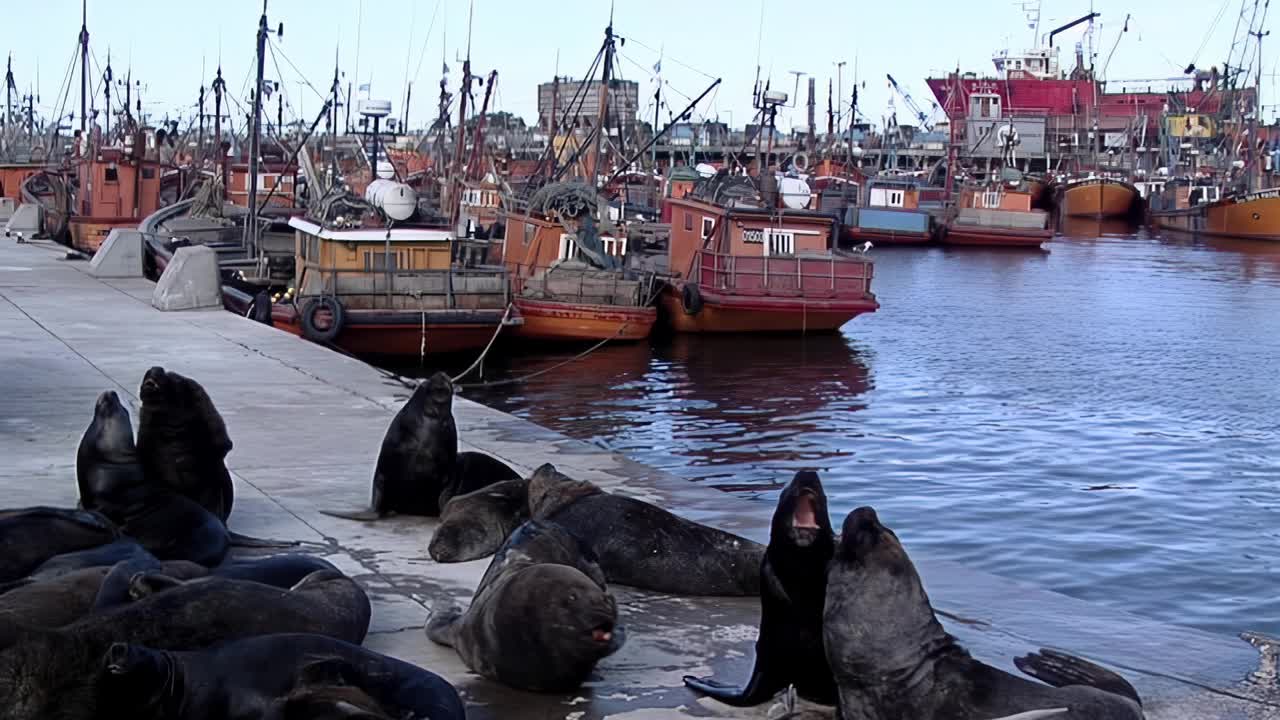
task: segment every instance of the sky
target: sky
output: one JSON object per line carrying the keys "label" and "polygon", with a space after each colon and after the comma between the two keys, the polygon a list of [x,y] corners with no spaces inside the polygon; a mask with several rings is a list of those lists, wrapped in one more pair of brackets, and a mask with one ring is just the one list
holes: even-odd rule
{"label": "sky", "polygon": [[[988,74],[994,52],[1029,48],[1034,40],[1025,7],[1040,7],[1040,35],[1093,9],[1101,13],[1093,33],[1098,65],[1112,81],[1172,78],[1193,61],[1203,68],[1222,63],[1231,46],[1242,5],[1252,8],[1254,0],[1046,0],[1042,3],[999,0],[897,0],[891,3],[862,0],[616,0],[613,10],[620,76],[640,83],[642,117],[653,117],[654,66],[661,58],[665,121],[719,77],[724,81],[694,114],[741,126],[752,118],[752,87],[757,74],[791,95],[796,87],[794,71],[801,72],[799,105],[779,112],[779,128],[806,125],[807,76],[817,77],[817,125],[825,128],[828,82],[842,84],[845,108],[855,78],[860,88],[859,110],[867,121],[879,124],[893,105],[902,123],[911,114],[887,86],[887,72],[928,112],[933,98],[923,79],[956,68]],[[281,80],[288,118],[313,117],[331,81],[337,51],[344,84],[370,83],[372,97],[392,100],[394,114],[401,114],[406,80],[414,81],[409,124],[419,127],[435,116],[442,61],[450,68],[449,88],[456,91],[469,38],[473,73],[499,72],[491,108],[536,120],[536,86],[556,74],[582,77],[598,51],[611,8],[604,0],[269,0],[269,26],[285,25],[266,61],[268,79]],[[208,86],[220,61],[229,92],[243,108],[248,97],[260,0],[87,0],[94,86],[109,58],[117,79],[129,72],[143,85],[144,110],[153,118],[193,116],[200,84]],[[40,107],[45,114],[78,105],[78,66],[67,101],[59,96],[77,47],[81,0],[0,0],[8,6],[0,51],[12,52],[14,77],[21,93],[36,85],[38,64]],[[1280,103],[1275,76],[1278,45],[1263,45],[1263,104]],[[1083,39],[1082,26],[1057,36],[1064,68],[1074,63],[1074,44]]]}

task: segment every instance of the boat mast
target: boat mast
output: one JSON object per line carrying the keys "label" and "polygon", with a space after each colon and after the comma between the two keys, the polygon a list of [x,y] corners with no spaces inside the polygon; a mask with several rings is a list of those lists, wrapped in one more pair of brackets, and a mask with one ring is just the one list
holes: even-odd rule
{"label": "boat mast", "polygon": [[467,99],[471,91],[472,83],[470,51],[471,47],[471,26],[469,17],[467,50],[463,65],[463,78],[459,93],[459,124],[457,129],[456,144],[454,151],[454,156],[450,169],[449,185],[450,193],[450,216],[451,226],[456,227],[459,217],[461,192],[459,174],[462,170],[462,165],[466,139],[465,130],[467,107]]}
{"label": "boat mast", "polygon": [[599,179],[602,134],[607,131],[608,107],[608,92],[610,80],[610,74],[614,50],[614,39],[612,25],[612,7],[610,20],[605,32],[605,52],[601,74],[601,85],[599,93],[599,104],[596,131],[593,143],[591,183],[593,187],[597,187]]}
{"label": "boat mast", "polygon": [[1262,170],[1261,154],[1264,150],[1258,139],[1258,130],[1260,117],[1263,107],[1261,100],[1262,72],[1262,40],[1270,31],[1263,31],[1260,23],[1257,31],[1249,31],[1257,39],[1257,66],[1254,110],[1251,121],[1249,136],[1253,150],[1250,154],[1250,167],[1246,177],[1247,185],[1247,191],[1251,192],[1255,189],[1254,184],[1255,175],[1260,178]]}
{"label": "boat mast", "polygon": [[82,26],[79,37],[80,41],[81,67],[81,107],[80,128],[82,135],[87,131],[87,101],[88,93],[87,86],[89,33],[87,29],[87,0],[82,0]]}
{"label": "boat mast", "polygon": [[223,138],[221,126],[222,112],[222,101],[225,85],[220,64],[219,65],[212,86],[215,98],[214,140],[216,162],[215,167],[218,171],[221,178],[221,189],[219,193],[219,200],[225,199],[227,177],[226,158],[226,153],[222,146]]}
{"label": "boat mast", "polygon": [[8,58],[5,82],[6,87],[5,90],[6,94],[5,113],[3,127],[5,134],[8,134],[13,118],[13,110],[12,93],[15,87],[14,77],[12,71],[12,55],[10,54]]}
{"label": "boat mast", "polygon": [[252,124],[250,133],[249,160],[248,217],[244,227],[244,244],[247,250],[252,244],[256,256],[258,211],[257,202],[259,162],[259,136],[261,127],[262,93],[264,74],[265,46],[267,34],[267,0],[263,0],[263,12],[260,18],[256,41],[256,81],[254,91]]}
{"label": "boat mast", "polygon": [[105,109],[105,124],[104,137],[107,138],[106,142],[110,142],[110,123],[111,101],[111,89],[112,73],[110,61],[110,51],[108,51],[107,65],[104,71],[103,79],[106,108]]}

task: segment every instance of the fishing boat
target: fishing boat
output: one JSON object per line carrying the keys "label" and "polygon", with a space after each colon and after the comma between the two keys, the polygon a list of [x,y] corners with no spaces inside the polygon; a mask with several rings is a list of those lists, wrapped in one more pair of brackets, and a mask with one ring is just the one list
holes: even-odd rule
{"label": "fishing boat", "polygon": [[[458,237],[451,229],[417,222],[416,196],[410,187],[381,177],[370,184],[364,200],[336,192],[317,205],[321,209],[288,220],[296,235],[295,277],[289,293],[271,306],[272,325],[322,344],[332,344],[352,354],[367,356],[423,357],[483,349],[502,326],[520,324],[508,306],[512,297],[504,268],[457,258],[475,257],[461,250],[467,239]],[[253,298],[239,297],[239,303],[246,306]]]}
{"label": "fishing boat", "polygon": [[1219,186],[1210,180],[1168,180],[1163,193],[1153,197],[1150,213],[1151,223],[1160,228],[1217,237],[1262,240],[1280,240],[1280,187],[1245,193],[1222,194]]}
{"label": "fishing boat", "polygon": [[1058,203],[1063,215],[1069,217],[1103,219],[1129,217],[1134,213],[1135,205],[1139,202],[1140,192],[1134,185],[1121,179],[1102,176],[1090,176],[1066,181],[1061,188],[1061,198]]}
{"label": "fishing boat", "polygon": [[657,319],[657,310],[653,306],[655,282],[653,274],[627,269],[628,242],[626,225],[616,222],[599,228],[594,216],[600,201],[586,184],[567,182],[547,186],[507,215],[502,255],[513,280],[514,303],[523,321],[515,333],[522,338],[549,341],[597,341],[606,340],[637,341],[648,337]]}
{"label": "fishing boat", "polygon": [[920,207],[920,194],[917,182],[912,178],[876,177],[867,181],[865,203],[859,207],[852,208],[844,220],[843,230],[846,238],[853,244],[869,241],[877,245],[917,245],[931,242],[935,236],[935,227],[932,214]]}
{"label": "fishing boat", "polygon": [[1049,213],[1032,208],[1032,193],[1023,183],[1010,188],[1007,183],[992,183],[984,186],[966,186],[960,192],[957,206],[951,210],[941,236],[941,243],[948,245],[1019,247],[1038,248],[1052,237],[1053,231],[1049,226]]}
{"label": "fishing boat", "polygon": [[[865,254],[836,249],[837,222],[830,214],[780,204],[778,191],[770,188],[771,173],[766,175],[764,193],[757,191],[754,177],[733,176],[722,170],[682,198],[667,198],[672,219],[669,246],[669,270],[675,276],[659,297],[670,326],[676,332],[811,332],[834,331],[858,315],[878,310],[879,305],[871,289],[873,263]],[[788,193],[793,199],[802,193],[795,191]]]}

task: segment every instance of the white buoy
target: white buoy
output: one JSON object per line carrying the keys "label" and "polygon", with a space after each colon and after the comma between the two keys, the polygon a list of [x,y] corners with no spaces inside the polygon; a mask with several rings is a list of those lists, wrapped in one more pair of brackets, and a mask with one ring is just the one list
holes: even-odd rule
{"label": "white buoy", "polygon": [[414,214],[417,204],[417,196],[415,191],[407,185],[386,179],[377,179],[370,183],[366,189],[365,200],[375,207],[380,208],[391,220],[404,221]]}

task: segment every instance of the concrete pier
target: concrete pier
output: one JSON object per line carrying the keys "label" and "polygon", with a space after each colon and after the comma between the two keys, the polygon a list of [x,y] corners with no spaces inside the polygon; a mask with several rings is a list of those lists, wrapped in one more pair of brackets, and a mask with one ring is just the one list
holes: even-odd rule
{"label": "concrete pier", "polygon": [[[387,424],[409,391],[374,367],[218,309],[165,314],[150,306],[154,285],[141,279],[94,279],[84,262],[66,261],[61,245],[0,241],[0,506],[75,505],[74,453],[99,391],[115,389],[136,413],[138,384],[146,368],[159,364],[197,379],[205,386],[225,419],[236,447],[227,459],[237,486],[231,527],[244,534],[302,541],[302,551],[325,556],[364,584],[375,604],[368,646],[441,673],[459,686],[473,718],[764,717],[769,707],[738,711],[695,696],[681,685],[682,674],[715,674],[728,682],[744,680],[752,663],[757,599],[677,598],[614,587],[628,635],[627,646],[600,664],[592,681],[571,695],[534,695],[506,689],[469,673],[452,651],[430,643],[422,632],[430,607],[439,599],[466,604],[488,561],[438,565],[425,552],[435,521],[400,517],[368,525],[321,515],[319,509],[365,506],[374,462]],[[1277,692],[1247,680],[1258,664],[1257,652],[1241,640],[1158,623],[915,554],[914,558],[943,620],[979,659],[1013,671],[1012,656],[1043,646],[1064,649],[1118,669],[1143,693],[1147,718],[1260,718],[1280,715]],[[460,397],[454,408],[463,447],[491,453],[524,472],[548,460],[567,473],[672,509],[691,518],[766,541],[771,506],[703,488]]]}

